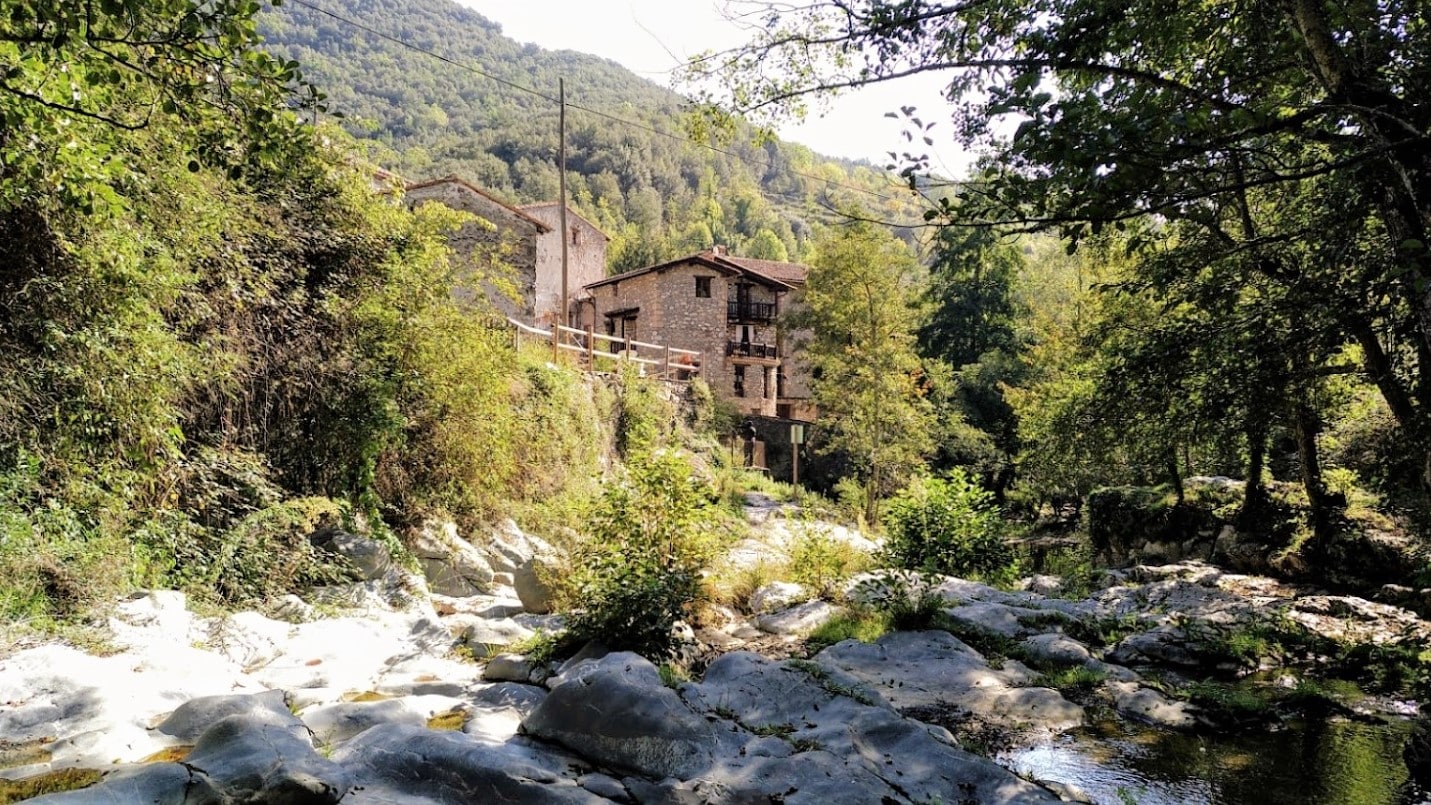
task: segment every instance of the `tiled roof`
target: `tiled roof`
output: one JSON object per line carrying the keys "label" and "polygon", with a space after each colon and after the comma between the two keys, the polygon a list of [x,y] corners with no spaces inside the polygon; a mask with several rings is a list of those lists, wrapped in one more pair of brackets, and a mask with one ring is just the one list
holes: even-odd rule
{"label": "tiled roof", "polygon": [[802,284],[806,281],[809,271],[808,267],[801,264],[723,255],[719,255],[719,259],[732,263],[742,268],[788,284]]}
{"label": "tiled roof", "polygon": [[621,281],[653,272],[663,271],[684,263],[696,263],[733,275],[743,275],[782,290],[791,290],[805,283],[809,268],[800,264],[727,256],[711,249],[663,263],[633,270],[611,276],[584,287],[590,288]]}

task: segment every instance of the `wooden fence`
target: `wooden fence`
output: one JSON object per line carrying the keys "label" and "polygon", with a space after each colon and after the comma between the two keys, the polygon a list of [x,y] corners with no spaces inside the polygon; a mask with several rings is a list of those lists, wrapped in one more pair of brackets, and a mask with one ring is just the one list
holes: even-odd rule
{"label": "wooden fence", "polygon": [[600,368],[602,361],[627,361],[640,367],[642,373],[665,381],[684,382],[696,377],[700,372],[702,352],[655,344],[558,325],[551,330],[542,330],[510,318],[506,321],[513,327],[515,347],[520,348],[524,341],[542,342],[550,345],[554,358],[564,352],[577,356],[584,368],[591,370]]}

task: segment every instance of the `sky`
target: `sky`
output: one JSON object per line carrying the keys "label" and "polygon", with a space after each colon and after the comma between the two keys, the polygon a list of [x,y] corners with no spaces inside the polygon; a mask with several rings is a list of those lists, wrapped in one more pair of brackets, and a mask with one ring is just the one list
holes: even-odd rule
{"label": "sky", "polygon": [[[719,0],[457,0],[499,24],[508,37],[550,49],[570,49],[612,59],[645,78],[669,86],[672,71],[693,54],[732,47],[743,43],[747,36],[719,13]],[[939,117],[932,112],[947,105],[938,92],[944,81],[931,74],[853,92],[834,100],[824,115],[778,128],[782,138],[803,144],[825,155],[868,160],[880,166],[889,162],[887,152],[906,150],[899,122],[883,115],[905,105],[915,105],[927,121]],[[933,150],[936,171],[948,176],[960,175],[970,160],[949,139],[947,123]]]}

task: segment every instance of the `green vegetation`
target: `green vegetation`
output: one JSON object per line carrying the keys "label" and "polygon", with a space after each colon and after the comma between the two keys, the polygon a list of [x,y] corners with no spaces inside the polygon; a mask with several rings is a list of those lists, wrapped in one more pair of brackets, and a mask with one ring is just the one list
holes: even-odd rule
{"label": "green vegetation", "polygon": [[888,535],[885,551],[897,567],[950,575],[998,579],[1015,573],[1013,549],[1004,538],[998,511],[992,504],[992,495],[972,480],[962,470],[954,469],[944,477],[918,477],[888,502],[884,520]]}
{"label": "green vegetation", "polygon": [[890,617],[884,613],[871,609],[858,608],[847,612],[839,614],[822,624],[809,634],[806,640],[806,649],[813,654],[827,647],[852,638],[862,642],[873,642],[891,630]]}
{"label": "green vegetation", "polygon": [[931,450],[932,409],[920,378],[923,369],[914,348],[915,311],[913,307],[917,265],[906,247],[889,234],[861,221],[825,236],[817,246],[804,297],[805,307],[790,325],[810,329],[813,334],[804,351],[813,373],[813,395],[828,433],[820,451],[845,454],[860,485],[866,523],[877,522],[880,500],[901,486]]}
{"label": "green vegetation", "polygon": [[632,650],[650,657],[666,656],[674,648],[672,630],[677,621],[690,618],[693,605],[701,595],[700,572],[707,566],[720,542],[715,509],[705,486],[695,477],[689,461],[673,452],[659,451],[629,458],[624,478],[607,485],[590,515],[587,538],[569,548],[572,598],[578,606],[569,620],[569,638],[573,643],[597,638],[614,650]]}

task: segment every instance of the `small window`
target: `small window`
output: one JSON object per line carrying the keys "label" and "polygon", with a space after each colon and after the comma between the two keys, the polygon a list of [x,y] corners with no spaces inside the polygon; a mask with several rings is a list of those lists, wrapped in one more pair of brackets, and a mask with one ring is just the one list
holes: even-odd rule
{"label": "small window", "polygon": [[571,229],[571,245],[579,245],[579,229],[574,226]]}
{"label": "small window", "polygon": [[734,366],[734,375],[733,390],[736,397],[745,397],[745,366],[741,365]]}
{"label": "small window", "polygon": [[711,277],[695,277],[695,296],[699,298],[711,298]]}

